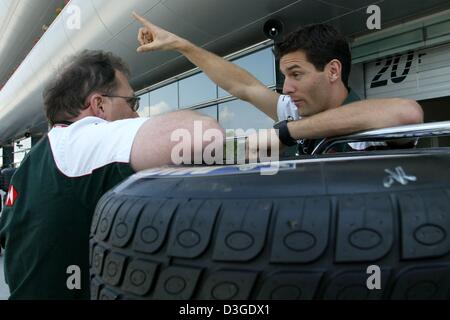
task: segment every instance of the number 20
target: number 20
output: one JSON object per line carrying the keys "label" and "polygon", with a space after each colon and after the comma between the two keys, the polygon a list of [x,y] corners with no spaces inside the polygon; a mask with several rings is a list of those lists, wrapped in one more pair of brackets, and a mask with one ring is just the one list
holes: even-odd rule
{"label": "number 20", "polygon": [[390,80],[394,83],[398,84],[404,81],[408,75],[410,71],[414,57],[414,51],[408,51],[407,61],[403,72],[399,77],[397,74],[398,69],[398,65],[402,56],[403,55],[397,55],[394,57],[390,57],[386,58],[385,64],[380,70],[374,78],[372,79],[370,88],[375,88],[385,86],[388,84],[388,79],[380,80],[381,78],[392,65],[391,75],[390,76]]}

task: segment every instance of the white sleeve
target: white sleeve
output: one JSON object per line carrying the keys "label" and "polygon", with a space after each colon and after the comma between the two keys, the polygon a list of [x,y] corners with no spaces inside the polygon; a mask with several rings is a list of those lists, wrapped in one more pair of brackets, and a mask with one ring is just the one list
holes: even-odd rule
{"label": "white sleeve", "polygon": [[289,120],[296,120],[300,119],[300,118],[298,114],[297,108],[288,95],[280,95],[279,100],[278,98],[277,109],[278,121]]}
{"label": "white sleeve", "polygon": [[94,117],[87,117],[65,128],[54,128],[49,133],[49,138],[51,147],[55,162],[59,170],[68,177],[78,177],[90,174],[94,170],[113,163],[130,163],[131,150],[135,136],[142,125],[149,118],[138,118],[121,120],[110,122]]}

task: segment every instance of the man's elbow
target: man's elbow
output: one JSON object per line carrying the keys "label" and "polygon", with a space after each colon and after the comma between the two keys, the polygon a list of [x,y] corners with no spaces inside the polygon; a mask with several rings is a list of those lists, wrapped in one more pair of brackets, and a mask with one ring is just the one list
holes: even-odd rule
{"label": "man's elbow", "polygon": [[406,125],[419,124],[424,122],[424,115],[423,110],[419,103],[414,100],[408,99],[398,99],[399,105],[401,108],[399,119],[400,125]]}

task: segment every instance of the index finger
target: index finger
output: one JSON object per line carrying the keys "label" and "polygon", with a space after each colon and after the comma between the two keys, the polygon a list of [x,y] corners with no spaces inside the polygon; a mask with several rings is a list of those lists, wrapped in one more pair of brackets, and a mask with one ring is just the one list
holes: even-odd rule
{"label": "index finger", "polygon": [[133,13],[132,13],[135,19],[139,21],[140,22],[145,25],[150,24],[151,26],[151,23],[147,20],[135,12],[133,10]]}

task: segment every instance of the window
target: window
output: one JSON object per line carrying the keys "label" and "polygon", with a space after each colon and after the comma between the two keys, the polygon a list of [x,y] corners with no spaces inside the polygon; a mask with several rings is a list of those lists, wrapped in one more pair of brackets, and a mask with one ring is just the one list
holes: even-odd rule
{"label": "window", "polygon": [[190,107],[190,106],[215,99],[217,98],[217,87],[204,73],[200,73],[195,75],[179,81],[180,99],[180,108]]}
{"label": "window", "polygon": [[217,105],[213,106],[200,109],[193,110],[200,113],[201,113],[214,119],[217,121],[218,116],[217,113]]}
{"label": "window", "polygon": [[169,85],[160,88],[150,92],[150,116],[153,116],[177,110],[178,108],[178,83],[175,82]]}
{"label": "window", "polygon": [[[201,104],[216,103],[214,100],[218,98],[222,98],[229,95],[228,93],[219,88],[202,72],[200,72],[150,92],[149,95],[148,111],[146,111],[145,94],[142,97],[141,106],[139,113],[143,116],[153,116],[184,108],[195,107]],[[196,111],[219,121],[224,128],[234,129],[265,128],[271,128],[275,122],[255,107],[243,101],[238,100],[234,100],[229,102],[225,102],[219,105],[213,105],[199,109],[193,109]],[[247,70],[265,85],[270,86],[275,85],[275,60],[271,46],[237,59],[232,62]]]}
{"label": "window", "polygon": [[138,111],[137,111],[140,117],[150,117],[150,94],[148,93],[146,93],[140,96],[140,107]]}
{"label": "window", "polygon": [[258,109],[250,104],[246,102],[239,100],[228,102],[219,105],[219,123],[226,129],[242,129],[246,130],[252,128],[257,129],[270,128],[274,125],[274,120],[273,120]]}

